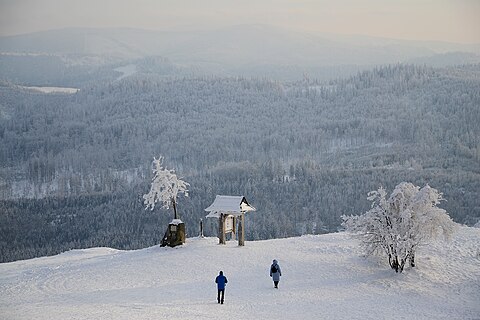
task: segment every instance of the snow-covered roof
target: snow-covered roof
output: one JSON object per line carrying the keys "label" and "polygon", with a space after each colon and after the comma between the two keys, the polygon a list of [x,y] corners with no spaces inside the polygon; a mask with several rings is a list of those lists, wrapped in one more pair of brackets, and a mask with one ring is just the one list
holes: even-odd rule
{"label": "snow-covered roof", "polygon": [[177,225],[182,224],[183,222],[182,220],[178,219],[173,219],[170,223],[170,224]]}
{"label": "snow-covered roof", "polygon": [[243,212],[254,211],[257,211],[253,206],[249,205],[245,197],[243,196],[231,196],[217,195],[213,203],[209,207],[204,210],[210,213],[206,217],[208,218],[213,217],[218,218],[221,213],[235,215],[239,215]]}

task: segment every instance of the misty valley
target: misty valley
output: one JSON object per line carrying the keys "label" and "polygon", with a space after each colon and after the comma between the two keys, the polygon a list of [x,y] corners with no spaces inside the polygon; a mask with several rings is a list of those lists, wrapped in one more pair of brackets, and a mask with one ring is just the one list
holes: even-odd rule
{"label": "misty valley", "polygon": [[[185,52],[174,52],[185,60],[167,57],[168,48],[151,46],[147,56],[137,56],[132,43],[122,39],[131,46],[121,55],[108,50],[74,54],[63,48],[50,52],[0,55],[0,263],[53,254],[76,248],[105,247],[132,249],[158,245],[174,213],[165,209],[145,210],[142,195],[148,191],[152,176],[151,165],[154,157],[165,156],[164,164],[190,184],[189,196],[178,199],[178,213],[186,225],[187,237],[198,236],[201,218],[205,223],[205,236],[217,236],[217,219],[205,219],[205,209],[218,194],[246,196],[257,211],[248,214],[246,221],[246,241],[336,232],[341,229],[341,215],[361,214],[370,208],[367,193],[382,186],[390,191],[400,182],[408,181],[420,186],[429,185],[439,190],[446,200],[441,203],[455,222],[472,226],[480,221],[480,67],[475,54],[443,56],[442,62],[437,54],[432,64],[426,63],[429,51],[410,52],[406,63],[383,62],[376,65],[360,56],[357,64],[347,65],[339,61],[311,64],[317,52],[305,52],[309,62],[294,64],[296,57],[276,57],[271,64],[255,59],[233,63],[228,54],[217,60],[215,55],[196,64]],[[2,52],[19,50],[22,38],[0,40]],[[39,90],[31,87],[60,87],[66,90]]]}

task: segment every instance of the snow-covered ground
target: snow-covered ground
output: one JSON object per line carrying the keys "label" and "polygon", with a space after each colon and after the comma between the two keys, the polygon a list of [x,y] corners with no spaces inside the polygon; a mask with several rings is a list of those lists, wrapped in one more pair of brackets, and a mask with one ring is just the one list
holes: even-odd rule
{"label": "snow-covered ground", "polygon": [[[355,242],[344,233],[250,242],[239,248],[234,241],[224,246],[218,245],[216,238],[189,238],[184,246],[173,248],[154,247],[133,251],[122,251],[106,248],[75,250],[55,256],[0,264],[0,319],[203,319],[447,319],[480,319],[480,228],[461,227],[450,243],[434,242],[431,247],[418,250],[416,258],[417,266],[398,275],[388,267],[383,259],[362,258]],[[219,270],[223,270],[228,279],[224,305],[217,304],[214,279]],[[273,258],[278,259],[283,273],[278,290],[274,288],[268,273]]]}
{"label": "snow-covered ground", "polygon": [[79,90],[78,88],[58,87],[47,87],[29,86],[19,86],[19,87],[31,90],[38,91],[44,93],[56,93],[73,94],[78,92]]}
{"label": "snow-covered ground", "polygon": [[128,65],[116,68],[113,70],[123,73],[122,75],[118,77],[115,81],[118,81],[122,79],[130,76],[136,73],[137,72],[137,68],[136,65],[132,64],[130,64]]}

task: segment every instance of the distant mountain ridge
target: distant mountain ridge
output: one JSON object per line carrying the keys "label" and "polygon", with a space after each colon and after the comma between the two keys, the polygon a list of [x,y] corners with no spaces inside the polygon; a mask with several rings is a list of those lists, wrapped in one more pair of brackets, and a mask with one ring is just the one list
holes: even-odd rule
{"label": "distant mountain ridge", "polygon": [[[103,55],[126,59],[131,59],[149,56],[164,56],[176,63],[200,65],[210,67],[227,68],[244,65],[286,65],[309,66],[362,65],[373,65],[403,62],[451,52],[463,52],[473,54],[479,62],[480,45],[469,45],[438,42],[426,42],[388,39],[359,36],[344,36],[322,35],[294,31],[266,25],[238,25],[211,30],[191,31],[152,31],[136,29],[114,28],[104,29],[68,28],[0,38],[0,52],[29,52],[53,54],[66,54]],[[471,57],[462,63],[471,63]]]}

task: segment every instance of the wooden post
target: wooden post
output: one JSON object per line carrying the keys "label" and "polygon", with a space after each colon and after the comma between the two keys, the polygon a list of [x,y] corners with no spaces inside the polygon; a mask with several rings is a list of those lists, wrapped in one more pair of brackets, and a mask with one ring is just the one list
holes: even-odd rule
{"label": "wooden post", "polygon": [[226,244],[225,233],[225,215],[222,213],[221,212],[219,219],[219,244]]}
{"label": "wooden post", "polygon": [[242,212],[241,215],[239,223],[239,227],[238,244],[240,246],[244,246],[244,212]]}

